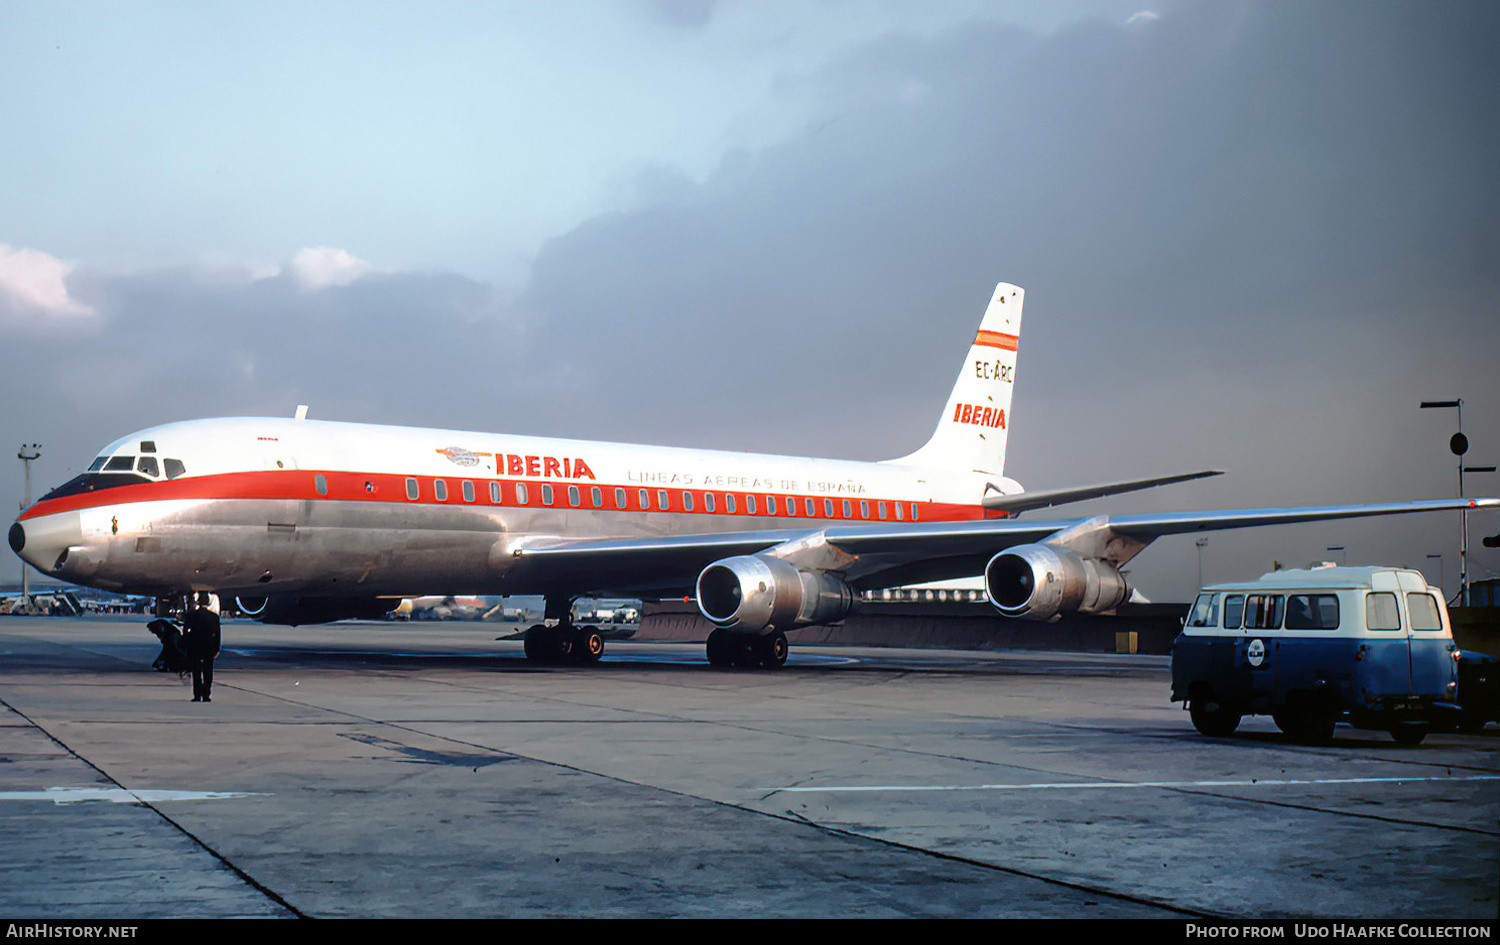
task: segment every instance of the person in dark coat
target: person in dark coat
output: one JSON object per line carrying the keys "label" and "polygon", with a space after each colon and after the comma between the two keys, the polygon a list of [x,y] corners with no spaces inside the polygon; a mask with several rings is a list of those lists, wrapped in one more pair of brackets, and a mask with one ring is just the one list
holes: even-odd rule
{"label": "person in dark coat", "polygon": [[210,702],[214,660],[220,649],[220,618],[212,606],[213,602],[209,594],[201,592],[190,603],[184,619],[184,644],[193,676],[193,702]]}

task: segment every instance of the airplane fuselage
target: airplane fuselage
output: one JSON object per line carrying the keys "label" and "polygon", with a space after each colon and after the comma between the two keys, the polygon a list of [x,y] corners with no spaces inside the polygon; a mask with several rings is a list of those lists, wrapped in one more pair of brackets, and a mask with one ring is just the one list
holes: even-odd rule
{"label": "airplane fuselage", "polygon": [[[656,536],[815,528],[829,523],[947,521],[1002,517],[979,503],[998,477],[913,466],[297,419],[233,418],[169,423],[125,436],[105,449],[89,472],[49,494],[21,516],[11,544],[38,569],[78,584],[131,593],[169,594],[199,589],[240,596],[312,591],[332,596],[412,596],[424,594],[526,594],[547,592],[546,581],[530,581],[513,550],[520,540],[538,536],[599,537]],[[605,576],[584,591],[648,591],[649,586],[614,586]],[[1020,486],[1002,478],[1007,493]],[[679,581],[662,591],[683,592]]]}

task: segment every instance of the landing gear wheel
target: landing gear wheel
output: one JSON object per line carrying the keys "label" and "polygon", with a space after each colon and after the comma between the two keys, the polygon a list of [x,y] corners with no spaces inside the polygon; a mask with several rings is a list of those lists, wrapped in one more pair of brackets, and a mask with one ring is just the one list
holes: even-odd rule
{"label": "landing gear wheel", "polygon": [[753,650],[758,659],[758,663],[761,668],[773,670],[780,669],[784,666],[788,655],[789,649],[785,635],[778,630],[768,635],[757,638],[753,645]]}
{"label": "landing gear wheel", "polygon": [[539,624],[527,629],[523,639],[524,651],[529,661],[541,664],[557,664],[569,662],[580,645],[570,627],[549,627]]}
{"label": "landing gear wheel", "polygon": [[604,640],[599,630],[591,625],[573,629],[573,638],[572,653],[573,661],[585,665],[598,662],[604,650]]}
{"label": "landing gear wheel", "polygon": [[1211,737],[1226,737],[1234,733],[1240,723],[1242,716],[1216,702],[1207,700],[1195,700],[1190,703],[1190,715],[1193,725],[1200,734]]}
{"label": "landing gear wheel", "polygon": [[727,668],[734,665],[732,639],[731,635],[728,631],[721,629],[716,629],[710,633],[705,646],[707,658],[711,666],[718,668]]}

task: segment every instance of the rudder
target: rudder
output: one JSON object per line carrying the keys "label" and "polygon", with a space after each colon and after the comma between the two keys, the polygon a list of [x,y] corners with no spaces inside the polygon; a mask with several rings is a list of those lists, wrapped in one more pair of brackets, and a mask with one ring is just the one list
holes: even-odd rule
{"label": "rudder", "polygon": [[936,428],[928,442],[917,451],[890,463],[989,473],[1003,475],[1024,291],[1017,286],[1001,282],[996,288]]}

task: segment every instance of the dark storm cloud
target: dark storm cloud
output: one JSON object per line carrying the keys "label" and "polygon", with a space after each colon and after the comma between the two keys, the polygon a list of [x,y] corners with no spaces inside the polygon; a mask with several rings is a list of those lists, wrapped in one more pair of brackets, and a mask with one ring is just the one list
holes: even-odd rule
{"label": "dark storm cloud", "polygon": [[[704,184],[655,182],[654,198],[634,212],[598,219],[546,247],[524,303],[540,325],[588,339],[624,364],[653,366],[631,378],[631,428],[654,440],[875,458],[901,455],[927,436],[993,282],[1003,278],[1028,288],[1009,469],[1035,487],[1213,465],[1232,469],[1233,478],[1109,504],[1111,508],[1328,502],[1452,494],[1452,458],[1442,451],[1454,418],[1417,410],[1420,398],[1464,396],[1471,440],[1500,455],[1500,407],[1494,393],[1497,192],[1497,10],[1486,4],[1191,4],[1137,25],[1087,24],[1043,38],[983,23],[936,39],[887,38],[815,74],[788,80],[784,94],[817,99],[823,116],[800,136],[764,153],[734,155]],[[579,391],[601,399],[619,383],[603,374]],[[619,421],[601,412],[587,433],[607,434]]]}

